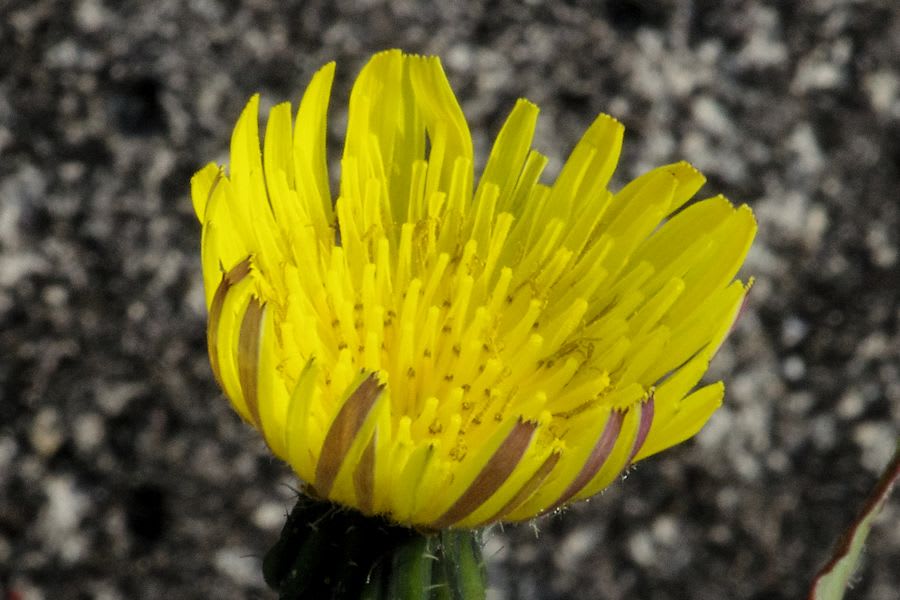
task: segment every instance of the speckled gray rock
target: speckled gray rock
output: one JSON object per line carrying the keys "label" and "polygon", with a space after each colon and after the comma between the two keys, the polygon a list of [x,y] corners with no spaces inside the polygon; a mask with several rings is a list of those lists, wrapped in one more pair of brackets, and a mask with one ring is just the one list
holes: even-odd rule
{"label": "speckled gray rock", "polygon": [[[15,598],[267,598],[257,566],[276,536],[297,481],[239,421],[216,390],[206,361],[198,227],[187,196],[188,177],[205,161],[225,159],[231,126],[250,93],[262,91],[264,106],[299,95],[315,67],[335,58],[339,65],[330,130],[335,157],[346,115],[346,91],[370,52],[389,47],[441,55],[473,128],[480,159],[516,97],[525,96],[542,106],[538,146],[553,158],[552,172],[597,112],[610,112],[628,127],[618,182],[652,166],[682,158],[695,162],[711,179],[706,189],[753,205],[761,230],[744,271],[757,277],[747,312],[713,365],[712,377],[728,376],[726,404],[697,439],[641,465],[600,497],[533,525],[498,529],[488,545],[494,600],[586,598],[645,599],[798,598],[886,460],[900,428],[900,256],[900,9],[890,0],[775,2],[584,2],[365,2],[10,0],[0,1],[0,442],[0,590]],[[875,531],[852,598],[891,600],[900,588],[900,505],[893,501]]]}

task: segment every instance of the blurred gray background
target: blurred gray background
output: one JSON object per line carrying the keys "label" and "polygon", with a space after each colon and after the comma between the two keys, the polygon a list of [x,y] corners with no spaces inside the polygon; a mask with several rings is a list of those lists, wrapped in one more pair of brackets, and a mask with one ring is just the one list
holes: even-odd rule
{"label": "blurred gray background", "polygon": [[[284,99],[297,100],[314,70],[329,60],[339,61],[330,129],[332,159],[339,155],[349,84],[371,52],[392,47],[440,55],[469,119],[481,159],[516,97],[525,96],[543,107],[536,146],[553,158],[553,172],[598,111],[610,112],[628,127],[617,185],[655,165],[687,158],[708,175],[707,196],[721,192],[756,209],[761,229],[744,271],[757,277],[747,312],[716,360],[710,377],[727,378],[726,403],[698,438],[644,463],[604,494],[562,515],[498,531],[488,544],[493,599],[801,599],[812,575],[890,457],[900,426],[900,343],[898,325],[900,198],[900,10],[893,0],[594,2],[366,2],[0,0],[0,598],[19,599],[270,598],[259,573],[260,557],[277,536],[297,482],[230,409],[215,387],[206,358],[198,227],[187,192],[190,175],[208,160],[226,161],[231,127],[251,93],[261,91],[265,108]],[[895,498],[882,515],[849,598],[896,600],[900,586],[900,503]]]}

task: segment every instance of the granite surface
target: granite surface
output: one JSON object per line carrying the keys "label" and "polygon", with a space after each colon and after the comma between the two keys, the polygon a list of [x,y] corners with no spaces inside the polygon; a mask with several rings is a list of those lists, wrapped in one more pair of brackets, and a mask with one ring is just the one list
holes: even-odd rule
{"label": "granite surface", "polygon": [[[351,80],[371,52],[390,47],[440,55],[471,123],[480,159],[516,97],[525,96],[542,106],[537,146],[554,158],[553,171],[598,111],[613,113],[628,127],[617,183],[659,164],[687,158],[709,175],[706,191],[751,204],[760,220],[760,233],[744,271],[757,277],[748,309],[714,363],[711,376],[728,379],[726,403],[697,439],[646,462],[595,500],[533,524],[499,529],[488,544],[493,599],[790,599],[802,597],[808,581],[888,460],[900,428],[900,265],[900,8],[891,0],[592,2],[361,2],[0,0],[0,589],[5,599],[270,598],[259,573],[260,556],[277,535],[297,482],[231,410],[214,385],[205,351],[198,226],[187,194],[190,175],[207,160],[225,161],[231,127],[250,94],[259,90],[265,106],[298,97],[315,68],[332,59],[339,63],[330,127],[332,157],[337,157]],[[900,503],[895,498],[882,515],[849,599],[892,600],[900,587]]]}

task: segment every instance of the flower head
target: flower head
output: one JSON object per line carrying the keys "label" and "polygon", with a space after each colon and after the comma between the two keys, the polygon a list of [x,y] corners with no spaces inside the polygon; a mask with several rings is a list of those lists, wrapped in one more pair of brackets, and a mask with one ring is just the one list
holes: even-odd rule
{"label": "flower head", "polygon": [[258,130],[258,98],[253,96],[234,129],[229,172],[210,163],[191,180],[194,205],[202,226],[202,262],[209,317],[209,354],[215,377],[238,413],[261,433],[273,453],[288,462],[316,495],[406,524],[435,529],[522,520],[598,493],[632,463],[695,435],[722,400],[721,382],[694,389],[736,317],[747,287],[734,279],[757,228],[747,206],[736,208],[720,196],[685,205],[704,183],[704,177],[685,162],[664,166],[642,175],[614,194],[607,189],[622,146],[623,125],[605,114],[593,121],[551,186],[539,180],[548,159],[530,148],[539,108],[520,99],[499,133],[480,179],[473,176],[473,148],[468,126],[437,58],[386,51],[371,58],[352,89],[337,199],[333,203],[325,152],[327,106],[335,65],[316,72],[303,97],[294,121],[290,104],[278,104],[270,112],[261,151]]}

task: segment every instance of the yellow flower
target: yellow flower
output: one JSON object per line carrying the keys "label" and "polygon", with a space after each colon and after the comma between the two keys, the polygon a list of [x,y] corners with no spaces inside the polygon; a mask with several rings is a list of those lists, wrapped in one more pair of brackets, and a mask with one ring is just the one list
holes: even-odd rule
{"label": "yellow flower", "polygon": [[735,208],[721,195],[683,207],[704,183],[704,177],[685,162],[663,166],[636,179],[614,194],[606,189],[622,146],[623,125],[605,114],[593,121],[552,186],[539,181],[548,158],[530,148],[539,108],[520,99],[498,135],[481,178],[474,182],[472,142],[468,127],[438,59],[389,51],[374,56],[358,77],[352,90],[337,200],[332,203],[325,147],[327,106],[335,65],[329,64],[315,74],[302,99],[292,127],[292,106],[280,103],[271,110],[260,152],[257,96],[252,97],[234,129],[229,172],[211,163],[192,178],[192,199],[202,226],[202,263],[209,317],[209,353],[215,377],[238,413],[261,433],[273,453],[289,463],[314,495],[421,528],[473,527],[492,522],[523,520],[595,494],[616,479],[628,465],[695,435],[722,401],[721,382],[694,390],[736,317],[747,287],[734,279],[757,228],[749,207]]}

